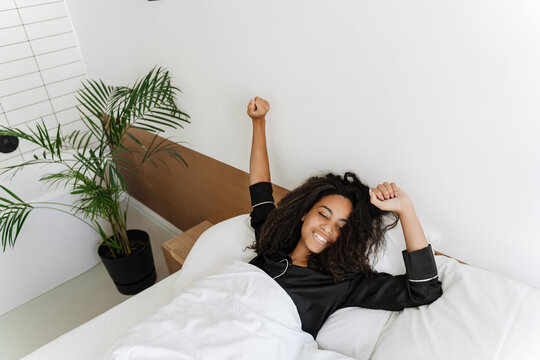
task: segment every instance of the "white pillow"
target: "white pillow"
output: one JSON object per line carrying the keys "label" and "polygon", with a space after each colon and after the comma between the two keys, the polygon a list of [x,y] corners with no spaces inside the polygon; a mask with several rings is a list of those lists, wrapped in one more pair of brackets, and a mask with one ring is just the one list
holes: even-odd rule
{"label": "white pillow", "polygon": [[206,230],[199,238],[194,245],[187,257],[184,263],[175,285],[175,294],[179,294],[194,281],[201,279],[213,273],[224,265],[236,260],[248,262],[256,256],[255,250],[245,249],[254,242],[255,236],[254,231],[250,224],[250,218],[249,214],[234,217],[219,223]]}
{"label": "white pillow", "polygon": [[[377,259],[373,258],[372,263],[373,268],[378,272],[383,272],[395,275],[403,274],[406,272],[405,265],[403,260],[402,251],[406,249],[406,245],[401,225],[399,221],[396,227],[386,232],[385,236],[386,242],[386,247]],[[439,244],[439,237],[429,232],[425,232],[428,243],[432,244],[432,251],[434,251],[433,244]]]}
{"label": "white pillow", "polygon": [[379,337],[391,313],[390,311],[369,309],[354,307],[348,307],[336,311],[329,317],[320,330],[317,336],[316,340],[321,349],[336,351],[359,360],[369,359]]}
{"label": "white pillow", "polygon": [[[235,260],[249,262],[256,255],[254,250],[245,248],[252,244],[255,238],[254,231],[251,227],[249,213],[226,220],[211,227],[201,235],[191,250],[182,268],[181,273],[175,285],[175,291],[177,295],[193,282],[213,273],[222,266]],[[391,312],[390,311],[356,308],[345,308],[337,311],[329,317],[319,332],[316,340],[322,349],[333,350],[358,359],[368,359]],[[398,225],[397,227],[386,234],[387,244],[386,248],[381,254],[374,267],[377,271],[395,274],[404,274],[405,270],[401,251],[405,249],[405,245],[401,229]]]}

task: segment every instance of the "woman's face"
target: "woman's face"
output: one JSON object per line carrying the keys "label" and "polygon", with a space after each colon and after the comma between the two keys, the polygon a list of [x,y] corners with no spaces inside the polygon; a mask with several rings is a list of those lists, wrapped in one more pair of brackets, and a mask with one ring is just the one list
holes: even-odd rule
{"label": "woman's face", "polygon": [[340,195],[329,195],[324,197],[316,203],[314,205],[309,212],[302,217],[303,224],[301,230],[301,236],[300,243],[313,253],[319,253],[330,244],[335,242],[341,233],[341,229],[345,226],[352,211],[353,206],[350,200]]}

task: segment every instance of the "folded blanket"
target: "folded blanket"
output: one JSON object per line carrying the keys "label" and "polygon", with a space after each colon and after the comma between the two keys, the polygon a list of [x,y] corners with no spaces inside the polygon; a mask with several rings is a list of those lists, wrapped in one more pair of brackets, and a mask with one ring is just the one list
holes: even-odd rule
{"label": "folded blanket", "polygon": [[131,329],[125,337],[118,341],[106,358],[118,360],[153,359],[256,359],[260,360],[269,359],[283,360],[288,359],[313,360],[352,359],[336,352],[319,350],[316,343],[311,335],[302,331],[299,315],[292,300],[280,286],[257,267],[240,261],[235,261],[214,274],[195,282],[170,303],[144,322]]}

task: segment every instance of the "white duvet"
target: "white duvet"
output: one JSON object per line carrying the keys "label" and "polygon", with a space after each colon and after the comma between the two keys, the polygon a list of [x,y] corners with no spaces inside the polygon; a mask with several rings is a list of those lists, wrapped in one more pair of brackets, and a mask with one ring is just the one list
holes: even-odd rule
{"label": "white duvet", "polygon": [[194,283],[171,302],[143,323],[131,329],[127,335],[117,343],[114,349],[106,358],[118,360],[155,359],[249,359],[265,360],[290,359],[311,360],[352,359],[336,352],[320,350],[311,335],[302,331],[300,319],[295,306],[291,299],[283,289],[265,273],[253,265],[238,260],[223,267],[216,273]]}
{"label": "white duvet", "polygon": [[[242,261],[234,261],[211,275],[195,281],[167,305],[143,323],[133,328],[116,345],[106,358],[119,360],[134,359],[301,359],[418,360],[449,359],[540,360],[540,293],[534,289],[492,272],[461,264],[452,259],[436,257],[444,292],[442,297],[430,305],[393,312],[355,308],[343,309],[332,315],[320,331],[317,344],[309,334],[301,331],[300,319],[293,302],[283,289],[260,269]],[[364,322],[370,317],[374,318],[368,325]]]}

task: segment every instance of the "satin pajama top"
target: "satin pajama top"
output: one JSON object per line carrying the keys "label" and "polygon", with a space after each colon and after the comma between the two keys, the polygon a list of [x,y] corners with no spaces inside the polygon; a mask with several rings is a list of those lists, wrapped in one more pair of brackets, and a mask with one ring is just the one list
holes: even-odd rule
{"label": "satin pajama top", "polygon": [[[250,263],[260,268],[273,278],[288,294],[296,305],[302,324],[302,329],[316,338],[318,332],[328,317],[336,310],[347,307],[358,307],[398,311],[404,308],[430,304],[442,295],[442,285],[439,279],[431,244],[427,247],[413,252],[402,251],[406,270],[406,274],[394,276],[386,273],[378,273],[369,277],[362,274],[352,274],[337,284],[329,273],[292,264],[291,258],[282,250],[268,256],[258,255]],[[261,229],[269,213],[275,208],[271,184],[267,182],[260,182],[249,187],[253,209],[251,213],[251,224],[255,231],[256,239],[259,239]]]}

